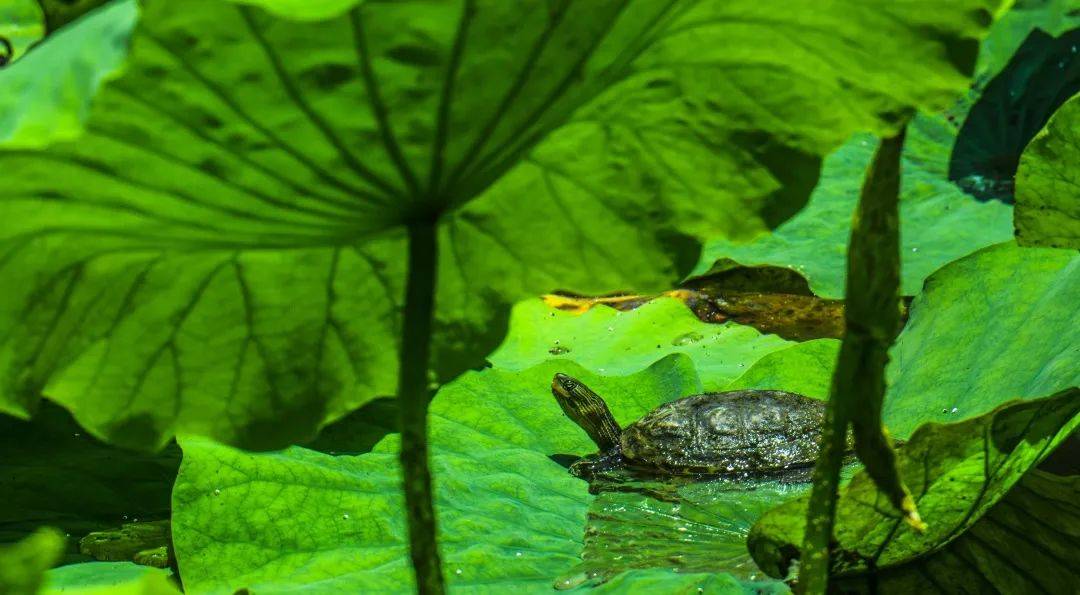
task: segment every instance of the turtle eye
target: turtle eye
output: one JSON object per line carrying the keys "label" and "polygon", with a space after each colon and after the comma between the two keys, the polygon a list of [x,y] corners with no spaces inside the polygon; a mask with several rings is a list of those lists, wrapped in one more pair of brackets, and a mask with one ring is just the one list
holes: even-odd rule
{"label": "turtle eye", "polygon": [[0,36],[0,67],[6,66],[14,55],[14,49],[10,41],[6,37]]}

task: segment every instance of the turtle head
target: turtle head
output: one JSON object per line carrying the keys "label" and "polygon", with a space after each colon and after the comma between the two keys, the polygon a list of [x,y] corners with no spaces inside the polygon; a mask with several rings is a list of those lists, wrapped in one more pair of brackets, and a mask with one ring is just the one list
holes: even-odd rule
{"label": "turtle head", "polygon": [[597,445],[602,452],[611,450],[618,444],[621,429],[602,398],[578,380],[564,374],[556,373],[552,383],[552,392],[565,414],[584,430]]}

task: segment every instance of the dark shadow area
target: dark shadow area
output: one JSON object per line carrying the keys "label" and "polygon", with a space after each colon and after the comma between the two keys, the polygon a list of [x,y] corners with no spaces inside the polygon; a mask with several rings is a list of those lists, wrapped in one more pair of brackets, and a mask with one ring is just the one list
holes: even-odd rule
{"label": "dark shadow area", "polygon": [[806,278],[795,270],[785,267],[767,265],[755,266],[745,266],[727,258],[716,261],[707,273],[688,279],[682,283],[681,287],[703,292],[712,295],[734,292],[752,292],[810,296],[814,295],[810,288]]}
{"label": "dark shadow area", "polygon": [[818,156],[803,152],[783,144],[775,138],[760,132],[746,132],[735,134],[732,141],[752,154],[758,163],[765,167],[769,172],[781,185],[779,189],[772,193],[762,214],[768,227],[774,229],[800,211],[807,203],[820,178],[822,159]]}
{"label": "dark shadow area", "polygon": [[1080,89],[1080,27],[1055,38],[1041,30],[1032,31],[1003,70],[988,82],[961,127],[950,158],[949,179],[980,201],[997,200],[1011,204],[1013,200],[1013,181],[1022,152],[1030,140],[1041,130],[1055,110]]}
{"label": "dark shadow area", "polygon": [[1046,472],[1064,476],[1080,475],[1080,435],[1074,433],[1064,441],[1039,465],[1039,469]]}
{"label": "dark shadow area", "polygon": [[569,454],[553,454],[548,456],[549,459],[563,467],[568,469],[574,463],[582,458],[580,456]]}
{"label": "dark shadow area", "polygon": [[136,452],[108,445],[89,436],[75,421],[67,410],[49,401],[43,401],[33,420],[25,421],[0,414],[0,543],[16,541],[41,526],[53,526],[71,535],[69,554],[65,561],[81,561],[85,558],[75,554],[77,540],[89,532],[111,529],[128,521],[169,519],[171,491],[180,462],[180,450],[174,442],[158,453]]}
{"label": "dark shadow area", "polygon": [[302,446],[331,455],[357,455],[370,452],[374,445],[387,435],[398,431],[398,410],[396,398],[381,397],[373,400],[339,420],[323,428],[315,439]]}

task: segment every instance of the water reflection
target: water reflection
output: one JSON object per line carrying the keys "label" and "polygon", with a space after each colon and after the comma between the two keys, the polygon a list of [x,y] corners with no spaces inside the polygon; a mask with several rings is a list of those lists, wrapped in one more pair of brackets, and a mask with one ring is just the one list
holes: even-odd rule
{"label": "water reflection", "polygon": [[[555,587],[561,589],[600,584],[620,573],[631,569],[666,568],[679,573],[705,572],[730,574],[739,580],[765,586],[780,582],[760,572],[746,548],[746,537],[751,527],[766,511],[787,500],[808,492],[810,486],[806,472],[771,478],[718,478],[706,481],[688,482],[634,481],[591,485],[596,497],[590,507],[585,529],[582,562],[557,579]],[[843,475],[845,481],[852,475],[855,465],[847,465]]]}

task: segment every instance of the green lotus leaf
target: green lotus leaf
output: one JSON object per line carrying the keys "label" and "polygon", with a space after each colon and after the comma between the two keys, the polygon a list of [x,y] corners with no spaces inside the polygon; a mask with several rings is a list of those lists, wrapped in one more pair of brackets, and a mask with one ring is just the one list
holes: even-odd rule
{"label": "green lotus leaf", "polygon": [[42,528],[17,543],[0,545],[0,591],[6,595],[35,595],[43,581],[45,572],[60,559],[65,547],[65,539],[62,533],[50,528]]}
{"label": "green lotus leaf", "polygon": [[[1072,388],[1045,399],[1009,402],[979,417],[951,424],[929,423],[920,427],[899,452],[898,465],[929,528],[920,534],[906,524],[864,472],[859,472],[842,491],[837,505],[836,543],[832,572],[839,576],[864,574],[872,570],[885,571],[914,562],[943,547],[968,530],[1008,493],[1016,483],[1080,425],[1080,389]],[[748,543],[758,565],[773,576],[785,576],[801,540],[806,521],[806,497],[790,501],[766,514],[752,529]]]}
{"label": "green lotus leaf", "polygon": [[6,39],[11,44],[10,55],[6,53],[6,48],[0,48],[0,59],[6,58],[9,63],[20,58],[31,45],[41,39],[45,32],[43,17],[40,6],[36,0],[7,0],[0,5],[0,38]]}
{"label": "green lotus leaf", "polygon": [[1080,492],[1080,476],[1062,477],[1033,470],[1022,477],[1009,493],[968,529],[944,547],[929,555],[878,573],[872,587],[868,578],[856,576],[838,579],[838,587],[846,592],[874,592],[921,593],[953,593],[974,589],[1007,593],[1046,592],[1067,592],[1080,581],[1080,575],[1071,560],[1080,534],[1080,507],[1075,496]]}
{"label": "green lotus leaf", "polygon": [[690,357],[703,380],[705,390],[720,390],[747,370],[748,366],[767,354],[795,345],[774,335],[763,335],[751,327],[734,324],[713,324],[701,322],[682,301],[671,298],[658,298],[626,312],[607,307],[593,307],[581,315],[556,309],[537,299],[520,302],[512,309],[507,337],[488,360],[496,367],[509,370],[521,370],[551,359],[568,360],[602,375],[626,375],[639,371],[664,356],[673,353],[683,353]]}
{"label": "green lotus leaf", "polygon": [[[948,151],[955,139],[955,127],[942,116],[919,115],[909,127],[902,164],[901,201],[901,292],[905,295],[917,295],[925,278],[942,265],[983,247],[1010,239],[1012,209],[996,201],[984,203],[973,200],[947,179]],[[843,298],[846,273],[846,254],[852,216],[856,206],[864,173],[871,159],[876,142],[871,136],[856,136],[826,159],[821,179],[806,208],[771,233],[746,243],[737,243],[727,239],[717,239],[707,243],[694,275],[706,274],[717,261],[733,261],[746,266],[770,265],[787,267],[806,277],[812,291],[821,297]]]}
{"label": "green lotus leaf", "polygon": [[833,339],[819,339],[791,345],[785,348],[765,355],[755,363],[743,374],[726,386],[723,390],[756,389],[766,390],[780,388],[807,396],[824,400],[828,398],[841,341]]}
{"label": "green lotus leaf", "polygon": [[[1071,88],[1059,65],[1080,68],[1080,60],[1073,51],[1080,15],[1069,0],[1036,3],[1020,3],[996,21],[980,50],[975,87],[965,99],[942,114],[916,116],[909,129],[905,145],[901,199],[902,241],[902,294],[917,295],[925,278],[940,267],[977,249],[1012,238],[1011,209],[997,201],[978,202],[949,180],[1009,161],[997,152],[1017,154],[1053,109],[1053,90]],[[747,266],[770,265],[789,267],[806,277],[813,291],[823,297],[843,298],[846,251],[850,225],[863,175],[876,143],[871,136],[854,137],[826,160],[820,181],[806,208],[771,234],[742,245],[721,237],[707,243],[694,274],[705,274],[719,261],[732,260]],[[1003,127],[1000,121],[1011,111],[1021,110],[1015,126]],[[1031,71],[1045,62],[1047,71],[1042,78],[1031,80]],[[977,98],[989,104],[969,114]],[[1007,177],[1010,197],[1013,170],[1000,175]],[[954,155],[957,150],[978,155]],[[994,96],[983,99],[983,90]],[[965,130],[956,130],[961,121]],[[984,179],[995,172],[985,171]],[[993,81],[1000,74],[1006,79]]]}
{"label": "green lotus leaf", "polygon": [[169,579],[169,571],[143,566],[139,566],[129,562],[90,562],[64,566],[53,569],[46,573],[45,587],[40,591],[41,595],[54,595],[62,593],[66,595],[175,595],[181,593]]}
{"label": "green lotus leaf", "polygon": [[[617,418],[627,423],[665,400],[700,392],[702,386],[688,358],[676,354],[631,377],[599,377],[570,362],[550,362],[522,371],[487,370],[467,373],[441,389],[431,405],[431,448],[443,562],[451,587],[467,591],[550,590],[557,575],[578,562],[590,497],[585,483],[571,476],[552,455],[583,455],[596,450],[587,436],[564,416],[549,390],[555,371],[577,375],[604,395]],[[276,453],[254,454],[195,438],[183,439],[184,458],[174,492],[173,538],[185,587],[193,592],[229,592],[245,587],[259,593],[283,593],[313,589],[323,592],[409,592],[413,573],[407,562],[407,544],[394,435],[378,444],[373,452],[358,456],[330,456],[296,447]]]}
{"label": "green lotus leaf", "polygon": [[1074,347],[1080,343],[1080,327],[1076,323],[1076,306],[1080,301],[1080,256],[1073,251],[1042,248],[1021,248],[1010,242],[986,248],[941,269],[927,280],[925,289],[912,304],[909,320],[890,352],[889,385],[882,414],[891,433],[903,439],[926,421],[950,422],[979,417],[1010,399],[1042,397],[1080,384],[1080,355]]}
{"label": "green lotus leaf", "polygon": [[1021,245],[1080,248],[1080,176],[1077,166],[1080,161],[1080,95],[1076,95],[1062,106],[1049,121],[1044,129],[1031,142],[1024,151],[1016,177],[1016,208],[1014,213],[1017,240]]}
{"label": "green lotus leaf", "polygon": [[[131,31],[137,19],[137,4],[132,0],[121,0],[88,15],[77,24],[54,33],[23,58],[0,70],[0,142],[0,151],[7,147],[19,149],[41,148],[55,141],[72,141],[81,135],[83,122],[89,115],[93,96],[104,82],[114,76],[126,57]],[[5,225],[2,236],[5,254],[10,247],[9,233]],[[7,202],[8,196],[6,192],[0,195]]]}
{"label": "green lotus leaf", "polygon": [[230,0],[237,3],[260,7],[280,17],[302,20],[321,20],[339,16],[351,8],[363,2],[365,0]]}
{"label": "green lotus leaf", "polygon": [[[41,149],[0,151],[6,181],[0,195],[0,281],[9,289],[0,300],[0,410],[27,417],[42,393],[63,405],[94,435],[131,448],[154,448],[176,433],[196,433],[252,448],[271,448],[310,437],[318,427],[375,397],[393,393],[403,274],[405,222],[442,210],[435,365],[443,382],[474,364],[502,339],[508,305],[524,297],[558,289],[588,293],[666,287],[688,271],[698,252],[692,235],[748,236],[772,227],[803,205],[823,156],[855,130],[893,131],[911,107],[942,108],[967,82],[979,44],[1001,0],[882,2],[799,3],[777,13],[758,2],[467,2],[367,2],[334,19],[311,22],[277,18],[260,9],[217,0],[145,1],[124,70],[97,94],[82,136]],[[4,73],[25,75],[50,71],[26,59]],[[68,27],[83,34],[97,21],[84,17]],[[62,135],[25,134],[29,145]],[[107,10],[133,10],[125,1]]]}

